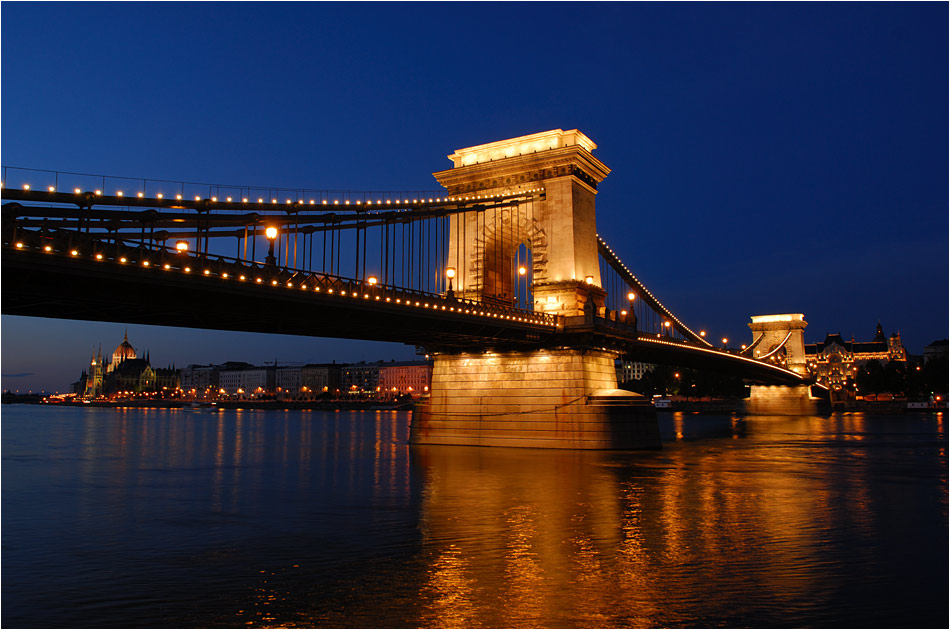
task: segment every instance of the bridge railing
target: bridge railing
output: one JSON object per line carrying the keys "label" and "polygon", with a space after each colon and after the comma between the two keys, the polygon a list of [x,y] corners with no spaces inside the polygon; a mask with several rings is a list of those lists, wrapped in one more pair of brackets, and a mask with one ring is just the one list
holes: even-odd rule
{"label": "bridge railing", "polygon": [[272,264],[251,262],[230,256],[182,251],[153,242],[120,238],[97,238],[103,235],[88,234],[72,230],[24,229],[13,222],[4,225],[4,247],[19,251],[36,253],[87,262],[110,263],[147,272],[154,270],[199,278],[204,277],[267,287],[296,290],[351,299],[370,300],[383,303],[470,316],[485,321],[503,321],[508,325],[523,325],[555,329],[559,324],[557,316],[496,304],[488,304],[466,299],[460,299],[449,293],[434,293],[380,283],[374,279],[362,280],[326,273]]}
{"label": "bridge railing", "polygon": [[238,202],[258,202],[271,204],[348,205],[365,204],[370,201],[435,199],[444,196],[444,191],[434,190],[387,191],[377,190],[320,189],[240,184],[227,184],[122,176],[37,169],[8,165],[0,167],[3,188],[56,192],[88,191],[104,196],[118,196],[133,199],[211,199]]}

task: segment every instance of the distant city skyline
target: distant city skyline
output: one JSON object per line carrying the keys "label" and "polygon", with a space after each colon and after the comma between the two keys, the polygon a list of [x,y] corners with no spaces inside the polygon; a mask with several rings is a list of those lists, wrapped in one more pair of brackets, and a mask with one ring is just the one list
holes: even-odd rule
{"label": "distant city skyline", "polygon": [[[2,164],[139,177],[334,189],[432,190],[438,187],[430,173],[450,166],[445,156],[458,148],[555,128],[578,128],[599,145],[595,153],[612,170],[597,194],[597,226],[609,244],[657,296],[689,326],[738,343],[750,338],[750,315],[804,312],[809,343],[833,334],[870,340],[879,321],[887,334],[898,331],[912,355],[948,333],[947,5],[938,3],[665,4],[659,3],[530,5],[406,4],[304,4],[3,3],[2,12]],[[235,361],[412,360],[415,347],[396,344],[129,325],[130,339],[159,365]],[[2,316],[2,389],[64,389],[77,378],[94,345],[120,340],[126,324]]]}

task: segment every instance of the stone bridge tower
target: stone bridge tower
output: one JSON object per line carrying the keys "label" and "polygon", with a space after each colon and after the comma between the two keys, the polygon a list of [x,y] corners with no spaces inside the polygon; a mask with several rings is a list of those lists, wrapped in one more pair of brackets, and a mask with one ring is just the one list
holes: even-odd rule
{"label": "stone bridge tower", "polygon": [[[807,324],[802,313],[752,316],[749,325],[753,338],[751,345],[744,351],[751,357],[761,360],[775,359],[786,368],[804,376],[809,374],[805,354],[803,334]],[[825,412],[828,408],[827,391],[807,385],[751,385],[749,398],[744,401],[744,412],[750,415],[812,415]]]}
{"label": "stone bridge tower", "polygon": [[753,335],[753,341],[749,348],[751,356],[756,359],[765,360],[779,352],[783,353],[785,366],[789,369],[803,375],[808,374],[805,355],[803,331],[808,326],[803,314],[779,314],[775,315],[752,316],[749,325]]}
{"label": "stone bridge tower", "polygon": [[531,200],[504,208],[489,208],[452,217],[447,265],[456,269],[455,289],[459,297],[510,304],[514,293],[512,285],[514,255],[521,245],[530,253],[531,286],[535,310],[564,315],[582,315],[585,302],[592,297],[598,306],[603,306],[604,293],[601,288],[594,208],[597,186],[611,171],[591,153],[597,146],[579,130],[563,131],[559,129],[457,150],[447,157],[453,162],[453,169],[433,173],[452,198],[480,198],[521,193],[531,195]]}
{"label": "stone bridge tower", "polygon": [[[591,154],[597,146],[581,132],[557,130],[457,150],[449,156],[455,168],[433,174],[453,198],[485,203],[485,207],[452,217],[447,266],[456,269],[454,290],[459,297],[481,301],[515,304],[517,273],[514,262],[519,252],[530,253],[530,284],[534,310],[567,317],[583,315],[588,302],[602,308],[606,294],[601,287],[594,206],[597,187],[610,170]],[[466,352],[435,352],[430,397],[414,409],[410,437],[412,443],[586,449],[657,447],[661,444],[653,404],[639,394],[618,390],[614,361],[618,353],[599,347],[580,346],[527,350],[483,349]],[[488,199],[495,195],[523,195],[509,205]]]}

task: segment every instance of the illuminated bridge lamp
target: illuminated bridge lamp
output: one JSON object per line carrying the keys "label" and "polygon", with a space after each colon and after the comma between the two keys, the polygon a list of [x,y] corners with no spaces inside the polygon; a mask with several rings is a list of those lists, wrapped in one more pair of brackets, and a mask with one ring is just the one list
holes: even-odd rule
{"label": "illuminated bridge lamp", "polygon": [[585,283],[588,285],[593,285],[594,281],[594,279],[592,275],[589,275],[585,276]]}
{"label": "illuminated bridge lamp", "polygon": [[179,252],[183,252],[181,253],[187,252],[188,248],[188,242],[185,240],[178,240],[175,244],[175,249]]}
{"label": "illuminated bridge lamp", "polygon": [[456,275],[456,268],[452,267],[447,267],[445,272],[448,280],[448,288],[446,292],[446,297],[450,299],[454,299],[453,280]]}
{"label": "illuminated bridge lamp", "polygon": [[369,276],[367,280],[367,281],[370,286],[374,286],[376,285],[378,281],[377,277],[373,276]]}
{"label": "illuminated bridge lamp", "polygon": [[725,347],[728,342],[728,338],[724,337],[722,339],[723,346],[725,349]]}
{"label": "illuminated bridge lamp", "polygon": [[631,291],[632,292],[628,292],[627,297],[628,301],[633,302],[635,299],[636,298],[636,294],[635,293]]}
{"label": "illuminated bridge lamp", "polygon": [[271,265],[276,265],[276,258],[274,255],[274,244],[279,232],[276,227],[271,226],[265,229],[265,235],[269,242],[269,248],[267,257],[265,259],[265,263]]}
{"label": "illuminated bridge lamp", "polygon": [[521,276],[525,276],[526,274],[526,267],[522,266],[520,266],[518,270],[519,275]]}
{"label": "illuminated bridge lamp", "polygon": [[706,335],[706,331],[702,330],[701,329],[700,334],[699,332],[700,336],[704,338]]}

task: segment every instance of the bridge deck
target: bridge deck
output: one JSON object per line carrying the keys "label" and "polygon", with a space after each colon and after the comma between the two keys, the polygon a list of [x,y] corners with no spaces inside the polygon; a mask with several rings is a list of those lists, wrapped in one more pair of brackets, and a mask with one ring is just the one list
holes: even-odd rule
{"label": "bridge deck", "polygon": [[[388,341],[418,345],[434,351],[570,347],[614,350],[645,362],[677,365],[733,373],[759,383],[798,384],[805,379],[780,366],[717,350],[683,325],[639,283],[601,240],[601,253],[649,306],[673,322],[669,334],[661,335],[638,331],[610,310],[607,317],[561,317],[503,304],[455,299],[450,291],[403,287],[341,277],[338,264],[327,272],[294,269],[271,262],[264,264],[208,253],[208,235],[239,236],[242,229],[246,247],[249,216],[240,205],[206,200],[187,202],[91,197],[87,207],[75,209],[6,204],[3,215],[2,273],[4,314],[100,321],[110,321],[197,328]],[[516,199],[403,200],[402,211],[368,215],[352,207],[310,216],[308,229],[343,229],[342,223],[364,233],[362,266],[357,237],[355,271],[365,275],[365,229],[368,221],[403,222],[511,203]],[[204,252],[179,252],[158,243],[174,235],[145,235],[148,228],[180,229],[192,239],[205,241]],[[58,193],[3,190],[3,198],[32,203],[63,203],[75,197]],[[305,209],[300,205],[264,204],[256,210],[282,211],[284,223],[294,222]],[[422,256],[408,274],[422,276]],[[198,215],[182,214],[181,209],[198,211]],[[673,332],[684,335],[687,339],[674,339]],[[114,209],[92,208],[105,203]],[[138,232],[139,242],[129,242]]]}

